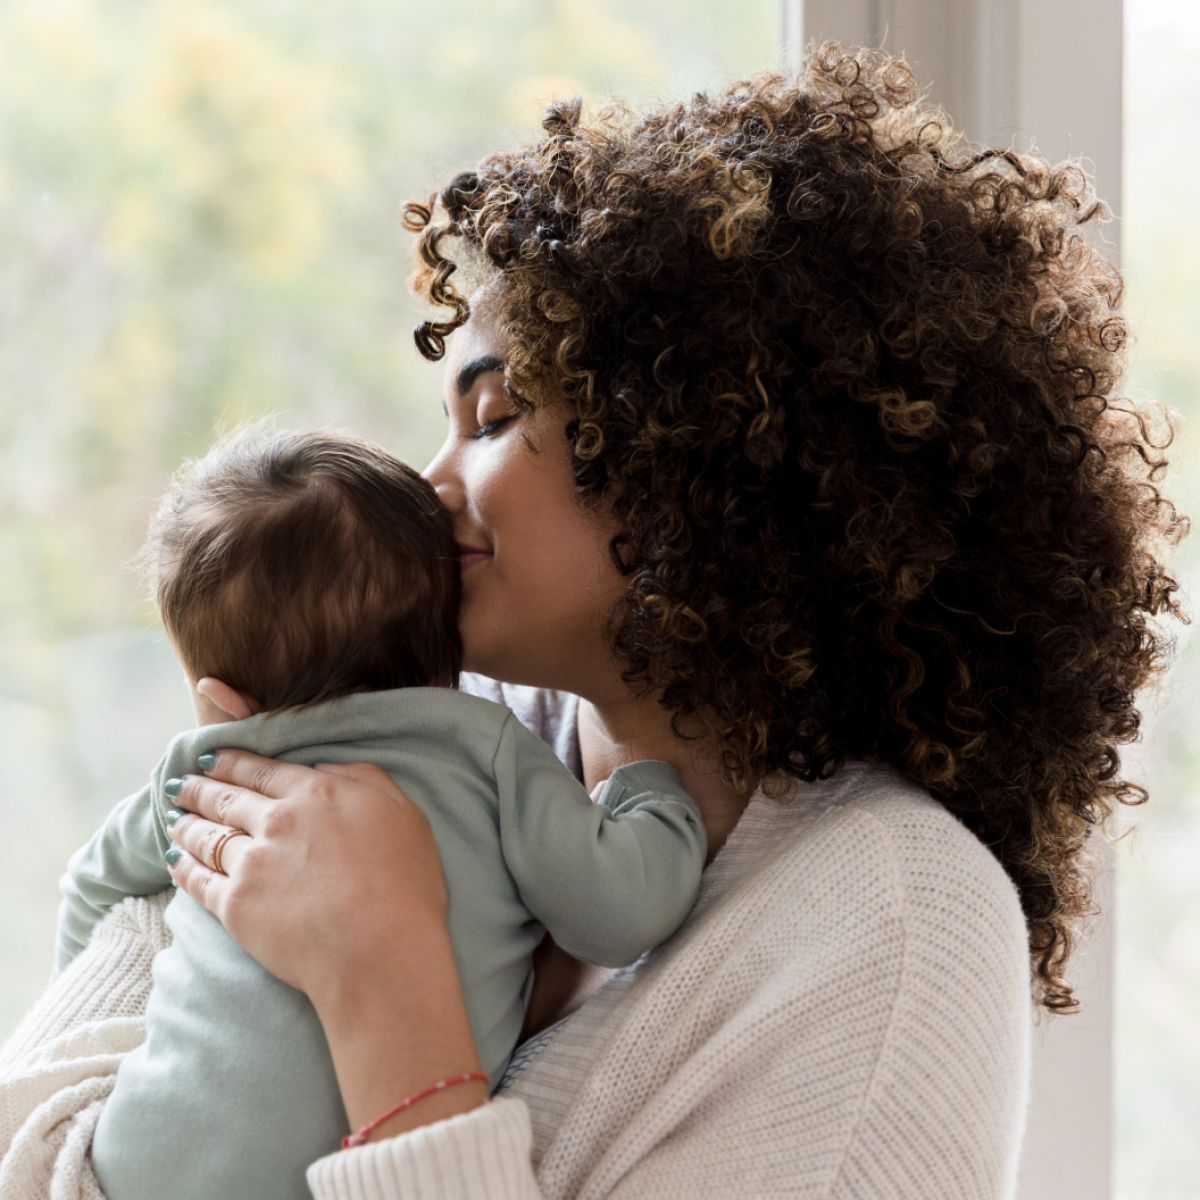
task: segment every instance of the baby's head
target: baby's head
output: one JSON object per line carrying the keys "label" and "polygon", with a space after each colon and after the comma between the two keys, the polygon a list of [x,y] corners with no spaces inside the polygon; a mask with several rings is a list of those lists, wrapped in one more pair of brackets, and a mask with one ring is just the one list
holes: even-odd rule
{"label": "baby's head", "polygon": [[224,438],[205,457],[181,468],[154,516],[140,560],[173,646],[191,682],[210,677],[243,703],[226,703],[217,690],[217,706],[234,716],[287,709],[357,692],[416,686],[455,686],[463,656],[459,631],[460,569],[451,520],[428,483],[409,467],[368,442],[333,432],[289,433],[251,427]]}

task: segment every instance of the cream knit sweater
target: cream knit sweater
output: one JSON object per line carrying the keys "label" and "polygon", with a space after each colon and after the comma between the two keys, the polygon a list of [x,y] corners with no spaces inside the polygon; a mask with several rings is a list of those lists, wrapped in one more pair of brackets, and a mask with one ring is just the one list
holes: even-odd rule
{"label": "cream knit sweater", "polygon": [[[708,872],[692,915],[674,938],[619,974],[550,1037],[537,1055],[510,1071],[504,1096],[471,1113],[313,1163],[308,1178],[317,1200],[654,1200],[788,1196],[827,1200],[991,1200],[1012,1195],[1026,1092],[1030,1011],[1025,927],[1012,885],[986,849],[935,802],[888,771],[858,764],[823,784],[801,786],[787,804],[755,798]],[[87,949],[49,989],[0,1055],[0,1196],[5,1200],[96,1200],[99,1194],[85,1158],[91,1131],[121,1055],[139,1040],[152,954],[166,941],[161,898],[127,901],[100,926]]]}

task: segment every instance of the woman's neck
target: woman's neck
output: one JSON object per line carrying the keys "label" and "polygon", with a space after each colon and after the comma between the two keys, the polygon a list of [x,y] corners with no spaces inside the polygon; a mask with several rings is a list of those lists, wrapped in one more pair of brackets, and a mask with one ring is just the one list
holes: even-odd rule
{"label": "woman's neck", "polygon": [[707,833],[709,862],[716,855],[744,810],[747,799],[730,788],[722,778],[719,766],[719,750],[711,736],[688,740],[675,735],[669,715],[653,697],[639,698],[623,685],[618,694],[599,702],[582,698],[579,709],[578,730],[585,787],[591,790],[623,764],[645,760],[662,760],[676,769],[686,790],[699,805]]}

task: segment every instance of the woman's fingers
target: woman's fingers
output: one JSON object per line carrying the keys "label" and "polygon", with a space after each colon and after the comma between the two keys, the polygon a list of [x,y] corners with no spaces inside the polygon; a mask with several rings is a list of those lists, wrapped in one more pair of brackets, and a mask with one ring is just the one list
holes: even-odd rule
{"label": "woman's fingers", "polygon": [[235,872],[250,839],[244,836],[240,827],[219,824],[185,812],[168,830],[168,834],[185,853],[210,871],[227,875]]}
{"label": "woman's fingers", "polygon": [[204,818],[213,825],[243,829],[253,834],[261,834],[268,804],[263,797],[245,789],[202,776],[188,775],[183,778],[179,790],[171,801],[177,808]]}
{"label": "woman's fingers", "polygon": [[[312,768],[282,762],[240,750],[219,750],[211,764],[204,764],[205,775],[185,775],[173,800],[179,808],[199,815],[214,823],[243,829],[255,836],[263,836],[270,808],[269,800],[319,795],[322,790]],[[357,781],[390,791],[397,798],[403,797],[385,772],[370,764],[325,765],[317,769],[325,773],[345,775]]]}
{"label": "woman's fingers", "polygon": [[224,899],[223,893],[230,886],[228,878],[215,872],[187,851],[182,851],[176,861],[169,865],[171,876],[179,888],[223,921]]}
{"label": "woman's fingers", "polygon": [[261,835],[269,806],[263,800],[294,797],[313,791],[314,775],[310,768],[282,762],[240,750],[218,750],[211,765],[201,761],[205,774],[184,776],[174,801],[179,807],[198,814],[216,823],[244,829],[255,835]]}
{"label": "woman's fingers", "polygon": [[235,786],[247,792],[273,798],[293,796],[310,782],[310,769],[239,750],[220,750],[215,752],[215,762],[203,768],[208,780]]}
{"label": "woman's fingers", "polygon": [[179,808],[199,815],[216,824],[243,829],[255,836],[264,836],[272,799],[320,796],[323,789],[319,775],[339,775],[386,794],[395,802],[406,803],[407,799],[391,778],[377,766],[368,763],[320,764],[315,769],[276,761],[242,751],[220,751],[216,763],[202,776],[186,775],[173,801]]}

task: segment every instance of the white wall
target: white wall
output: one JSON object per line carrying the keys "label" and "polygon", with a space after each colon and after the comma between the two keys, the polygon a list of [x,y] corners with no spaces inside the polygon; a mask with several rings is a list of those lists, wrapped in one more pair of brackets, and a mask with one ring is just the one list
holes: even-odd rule
{"label": "white wall", "polygon": [[[974,140],[1026,150],[1033,144],[1050,159],[1080,157],[1096,179],[1098,191],[1119,216],[1121,187],[1123,0],[780,0],[780,33],[789,56],[812,39],[874,44],[905,55],[932,96]],[[1077,1016],[1042,1021],[1035,1030],[1032,1090],[1018,1192],[1019,1200],[1105,1200],[1112,1195],[1112,1060],[1113,932],[1110,858],[1106,852],[1102,902],[1110,913],[1073,969],[1085,1009]],[[1106,251],[1115,258],[1119,249],[1119,220],[1106,228]]]}

